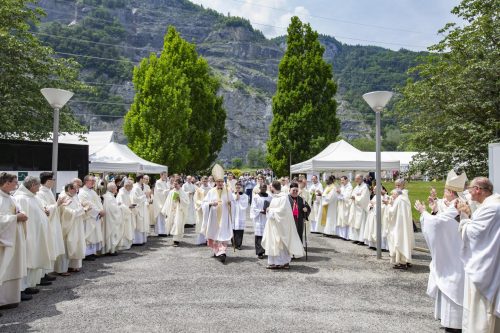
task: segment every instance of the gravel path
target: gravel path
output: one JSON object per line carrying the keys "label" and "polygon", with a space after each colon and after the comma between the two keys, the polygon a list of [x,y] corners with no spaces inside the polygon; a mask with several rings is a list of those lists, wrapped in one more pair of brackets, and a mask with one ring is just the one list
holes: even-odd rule
{"label": "gravel path", "polygon": [[[309,235],[309,258],[293,261],[290,271],[273,271],[265,269],[268,260],[258,260],[254,254],[252,229],[248,228],[245,233],[243,250],[235,252],[229,251],[226,266],[212,258],[209,249],[194,245],[194,229],[186,229],[187,234],[180,248],[173,248],[171,238],[150,237],[147,246],[133,248],[115,257],[104,257],[92,262],[85,262],[82,272],[69,277],[58,277],[52,286],[46,287],[30,301],[22,303],[17,309],[2,311],[3,315],[0,319],[0,332],[271,332],[440,332],[439,323],[433,319],[433,302],[425,293],[427,284],[429,255],[416,252],[414,266],[407,272],[392,269],[386,252],[382,260],[377,260],[375,251],[343,240],[316,235]],[[422,234],[416,234],[421,244]]]}

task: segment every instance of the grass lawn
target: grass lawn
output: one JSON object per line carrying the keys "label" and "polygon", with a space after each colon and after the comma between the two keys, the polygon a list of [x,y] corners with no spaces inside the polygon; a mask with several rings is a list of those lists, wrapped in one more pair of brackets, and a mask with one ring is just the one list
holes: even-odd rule
{"label": "grass lawn", "polygon": [[[431,187],[435,187],[437,191],[438,197],[442,198],[445,181],[432,181],[428,182],[420,181],[414,181],[412,182],[408,182],[406,187],[409,191],[409,195],[412,207],[412,215],[415,222],[419,221],[420,215],[413,207],[416,200],[423,201],[428,207],[427,199],[430,193]],[[388,183],[383,181],[383,184],[388,191],[390,191],[395,188],[394,182]]]}

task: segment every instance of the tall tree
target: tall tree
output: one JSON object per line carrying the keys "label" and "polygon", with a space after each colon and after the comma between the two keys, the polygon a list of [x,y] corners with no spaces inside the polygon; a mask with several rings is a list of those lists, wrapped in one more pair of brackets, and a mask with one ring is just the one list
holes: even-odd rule
{"label": "tall tree", "polygon": [[292,17],[288,30],[287,41],[287,49],[279,65],[277,89],[272,101],[273,119],[270,128],[270,137],[267,143],[267,157],[270,167],[279,175],[289,174],[289,156],[292,161],[298,162],[309,158],[316,154],[337,138],[340,128],[340,123],[336,115],[336,102],[334,98],[336,91],[336,85],[333,79],[332,66],[323,60],[324,47],[319,44],[317,32],[313,31],[309,24],[303,24],[298,17]]}
{"label": "tall tree", "polygon": [[[0,136],[4,138],[37,139],[49,138],[52,128],[52,110],[40,92],[41,87],[49,87],[69,89],[76,91],[84,88],[77,80],[79,71],[77,63],[72,60],[56,58],[53,50],[49,47],[44,46],[30,31],[31,27],[38,25],[40,17],[45,14],[41,9],[32,7],[35,2],[24,0],[3,0],[0,9],[0,73],[0,113],[2,117],[0,124]],[[85,130],[73,117],[67,106],[61,110],[60,121],[61,131],[78,132]]]}
{"label": "tall tree", "polygon": [[500,28],[498,0],[464,0],[451,12],[467,22],[463,27],[451,23],[446,25],[440,32],[446,34],[443,40],[429,49],[432,53],[425,57],[422,64],[413,68],[409,73],[418,75],[418,79],[408,81],[402,92],[404,97],[398,102],[395,114],[400,117],[404,133],[403,139],[410,148],[421,152],[413,169],[435,176],[445,175],[451,167],[464,169],[470,177],[487,174],[488,162],[488,143],[500,141],[500,82],[498,78],[500,74],[500,51],[499,44]]}
{"label": "tall tree", "polygon": [[196,53],[195,46],[183,40],[174,27],[169,27],[164,39],[164,47],[159,58],[154,53],[144,60],[134,69],[133,80],[136,93],[133,104],[125,117],[124,131],[128,138],[131,149],[142,157],[155,162],[168,165],[171,172],[192,172],[208,168],[215,159],[226,138],[225,121],[226,113],[222,106],[222,98],[216,95],[220,84],[211,73],[207,62]]}

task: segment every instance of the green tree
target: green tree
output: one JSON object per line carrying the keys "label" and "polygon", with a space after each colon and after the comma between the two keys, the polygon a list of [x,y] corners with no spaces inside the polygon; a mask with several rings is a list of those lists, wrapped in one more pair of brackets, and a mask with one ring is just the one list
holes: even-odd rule
{"label": "green tree", "polygon": [[224,123],[226,113],[222,106],[222,98],[216,95],[219,85],[218,81],[211,75],[207,62],[197,54],[194,45],[184,41],[173,27],[169,27],[165,36],[163,50],[158,58],[154,53],[144,60],[134,69],[133,80],[136,93],[133,104],[125,117],[124,130],[132,150],[142,157],[155,162],[168,165],[171,172],[193,172],[208,168],[215,158],[226,138]]}
{"label": "green tree", "polygon": [[251,148],[247,153],[247,163],[249,167],[256,168],[260,168],[265,167],[267,166],[266,159],[266,154],[265,150],[259,147],[260,148]]}
{"label": "green tree", "polygon": [[279,175],[289,174],[289,155],[291,151],[292,161],[298,162],[311,157],[323,149],[330,143],[336,139],[340,129],[340,123],[336,116],[336,102],[334,98],[336,91],[336,85],[333,80],[332,67],[323,60],[324,47],[319,44],[317,32],[313,31],[309,24],[303,24],[298,17],[293,17],[288,28],[287,43],[287,49],[279,65],[277,90],[272,102],[273,120],[270,126],[270,137],[267,143],[268,161],[271,168]]}
{"label": "green tree", "polygon": [[350,143],[356,148],[362,151],[368,152],[372,152],[376,150],[376,144],[375,140],[368,138],[355,138],[357,139],[353,139]]}
{"label": "green tree", "polygon": [[432,53],[423,59],[423,63],[413,68],[409,73],[418,75],[419,80],[409,80],[402,91],[404,98],[398,102],[396,114],[403,125],[404,139],[409,148],[422,152],[418,157],[414,170],[428,173],[432,176],[443,175],[451,168],[463,168],[470,177],[487,174],[488,144],[500,140],[500,97],[499,92],[500,50],[499,46],[500,24],[498,17],[498,0],[464,0],[451,12],[467,22],[463,27],[451,23],[446,25],[439,33],[447,34],[442,41],[429,48]]}
{"label": "green tree", "polygon": [[[0,122],[0,134],[3,138],[38,139],[48,138],[52,130],[53,117],[52,110],[40,92],[40,88],[49,87],[68,89],[77,92],[85,88],[77,80],[79,71],[77,63],[72,60],[56,58],[53,50],[49,47],[43,46],[39,40],[30,32],[31,27],[39,24],[39,18],[45,15],[41,9],[33,8],[34,2],[23,0],[3,0],[0,9],[0,70],[0,112],[2,116],[2,122]],[[68,107],[61,109],[60,122],[61,131],[70,132],[81,132],[85,130],[73,117]]]}
{"label": "green tree", "polygon": [[242,158],[238,158],[236,157],[232,159],[231,162],[233,168],[241,169],[243,165],[243,160]]}
{"label": "green tree", "polygon": [[398,128],[391,126],[387,126],[384,131],[385,135],[383,136],[382,145],[384,150],[391,151],[397,151],[401,140],[401,132]]}

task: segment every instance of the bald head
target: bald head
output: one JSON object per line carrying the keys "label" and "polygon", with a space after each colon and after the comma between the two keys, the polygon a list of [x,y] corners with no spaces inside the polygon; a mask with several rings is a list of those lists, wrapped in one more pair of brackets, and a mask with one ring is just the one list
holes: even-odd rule
{"label": "bald head", "polygon": [[474,178],[471,184],[471,186],[476,186],[489,193],[490,194],[494,193],[493,192],[493,185],[489,179],[485,177],[478,177]]}
{"label": "bald head", "polygon": [[493,185],[489,179],[485,177],[475,177],[472,181],[468,189],[472,199],[477,202],[482,203],[488,197],[492,195],[493,191]]}

